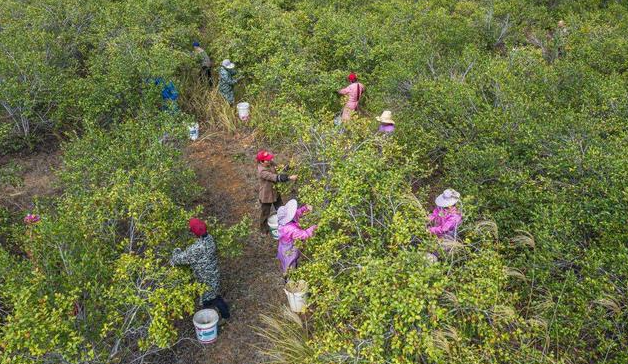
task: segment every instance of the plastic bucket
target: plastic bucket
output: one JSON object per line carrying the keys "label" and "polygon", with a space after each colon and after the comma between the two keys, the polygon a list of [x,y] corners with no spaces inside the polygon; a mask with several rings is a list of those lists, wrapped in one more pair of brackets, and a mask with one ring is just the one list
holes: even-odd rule
{"label": "plastic bucket", "polygon": [[438,262],[438,258],[436,255],[432,253],[426,252],[425,255],[426,260],[431,264],[437,263]]}
{"label": "plastic bucket", "polygon": [[278,218],[276,214],[274,214],[268,218],[268,225],[270,229],[270,232],[272,236],[275,240],[279,240],[278,225]]}
{"label": "plastic bucket", "polygon": [[198,123],[188,124],[189,134],[189,136],[191,140],[197,140],[199,136],[199,125]]}
{"label": "plastic bucket", "polygon": [[193,321],[195,328],[197,339],[203,344],[207,344],[215,342],[217,340],[218,332],[218,327],[219,315],[215,310],[211,309],[204,309],[195,313],[193,317]]}
{"label": "plastic bucket", "polygon": [[[305,312],[307,305],[307,284],[303,281],[299,281],[302,282],[305,287],[302,291],[292,292],[285,288],[284,291],[286,294],[289,302],[290,310],[296,313],[301,313]],[[285,286],[288,287],[288,284]]]}
{"label": "plastic bucket", "polygon": [[242,120],[245,121],[249,119],[250,104],[246,102],[242,102],[237,104],[238,117]]}

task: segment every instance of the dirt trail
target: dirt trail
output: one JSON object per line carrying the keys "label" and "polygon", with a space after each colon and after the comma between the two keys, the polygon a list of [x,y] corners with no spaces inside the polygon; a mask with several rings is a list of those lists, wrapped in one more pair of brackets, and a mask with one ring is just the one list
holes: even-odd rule
{"label": "dirt trail", "polygon": [[[255,225],[250,240],[246,246],[243,255],[235,259],[224,259],[220,260],[222,293],[231,308],[232,317],[220,328],[218,342],[204,347],[197,344],[192,340],[186,340],[174,349],[178,363],[231,364],[245,364],[262,363],[263,359],[255,347],[264,347],[264,341],[254,333],[252,327],[260,326],[259,314],[274,311],[287,302],[283,290],[283,283],[275,257],[276,251],[276,242],[270,238],[260,238]],[[239,221],[245,214],[249,214],[256,223],[259,210],[257,199],[257,183],[255,173],[254,157],[257,149],[252,143],[253,135],[242,137],[229,137],[200,140],[190,145],[186,151],[187,160],[196,172],[200,183],[206,189],[202,199],[196,202],[205,206],[205,212],[218,217],[224,224],[231,225]],[[194,338],[194,328],[189,322],[184,328],[186,337]]]}

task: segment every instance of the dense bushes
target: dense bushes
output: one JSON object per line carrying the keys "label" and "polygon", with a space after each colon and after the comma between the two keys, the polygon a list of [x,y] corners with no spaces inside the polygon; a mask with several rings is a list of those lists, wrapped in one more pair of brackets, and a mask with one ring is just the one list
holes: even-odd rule
{"label": "dense bushes", "polygon": [[[173,118],[155,116],[153,120],[130,121],[106,131],[98,130],[90,131],[81,139],[70,143],[65,151],[63,170],[58,174],[65,194],[50,206],[39,206],[43,220],[26,231],[16,227],[14,238],[19,241],[28,259],[22,262],[18,257],[3,263],[4,277],[14,277],[3,283],[2,299],[10,310],[2,329],[5,362],[28,362],[33,359],[62,360],[71,362],[100,361],[105,362],[110,358],[142,354],[157,346],[164,347],[176,337],[172,320],[193,310],[199,286],[190,282],[184,271],[165,268],[163,263],[173,247],[183,240],[186,220],[190,215],[181,207],[193,194],[193,174],[182,165],[174,149],[161,144],[159,140],[165,131],[175,136],[182,131]],[[132,349],[138,344],[142,350]]]}
{"label": "dense bushes", "polygon": [[[149,81],[156,77],[169,78],[184,69],[191,60],[180,49],[192,39],[201,20],[194,17],[198,7],[196,1],[123,1],[113,2],[91,1],[72,2],[51,0],[43,2],[6,1],[1,4],[0,55],[0,98],[7,118],[0,121],[0,146],[3,152],[35,144],[51,133],[66,132],[62,166],[58,173],[61,195],[38,203],[35,212],[43,217],[39,223],[27,226],[4,210],[0,210],[0,321],[0,362],[5,363],[56,362],[61,363],[88,363],[133,362],[171,345],[180,337],[174,325],[177,320],[192,313],[203,287],[192,280],[188,270],[171,267],[168,262],[173,248],[183,246],[192,240],[186,230],[186,220],[200,210],[189,206],[199,191],[194,182],[195,176],[182,160],[180,150],[187,137],[187,125],[193,118],[182,113],[159,112],[161,89]],[[217,227],[211,232],[219,236],[220,251],[236,255],[239,246],[233,243],[247,233],[246,222],[229,229]]]}
{"label": "dense bushes", "polygon": [[[192,280],[187,270],[170,267],[168,263],[172,250],[191,241],[186,224],[191,215],[200,211],[188,211],[184,208],[199,192],[194,183],[195,176],[180,157],[179,145],[187,136],[181,122],[186,118],[163,113],[153,114],[149,118],[131,119],[105,130],[98,128],[89,131],[81,138],[70,142],[64,149],[64,163],[58,176],[64,195],[38,207],[42,222],[25,228],[16,224],[9,233],[0,229],[0,234],[7,235],[24,253],[24,259],[0,249],[1,299],[8,313],[2,323],[3,362],[90,362],[131,361],[172,345],[180,337],[174,325],[176,320],[193,313],[199,296],[205,288]],[[212,233],[218,237],[221,253],[237,254],[239,240],[247,234],[246,221],[227,230],[215,224]]]}
{"label": "dense bushes", "polygon": [[183,45],[189,44],[202,20],[195,15],[200,11],[196,0],[166,1],[125,1],[104,3],[100,0],[27,2],[8,0],[0,3],[0,86],[0,102],[3,107],[0,122],[0,151],[5,152],[27,146],[34,147],[42,139],[54,134],[80,129],[87,123],[96,122],[101,125],[126,117],[134,117],[139,113],[137,106],[147,90],[142,85],[143,80],[153,77],[170,78],[182,64],[190,61],[181,50]]}
{"label": "dense bushes", "polygon": [[[301,200],[318,207],[310,219],[321,224],[316,237],[303,246],[304,263],[293,275],[308,280],[312,288],[312,326],[306,346],[309,362],[398,363],[627,363],[627,229],[625,219],[628,169],[626,123],[628,116],[628,58],[626,38],[628,9],[623,2],[603,0],[571,1],[387,1],[211,0],[206,8],[208,49],[214,58],[231,58],[247,79],[247,98],[256,102],[252,121],[274,145],[294,152],[293,163],[307,182],[299,191]],[[197,289],[180,271],[163,268],[164,254],[180,239],[186,212],[181,207],[193,192],[188,171],[178,167],[175,149],[157,142],[165,132],[178,136],[182,119],[154,115],[157,90],[144,81],[153,76],[169,77],[187,62],[176,48],[194,35],[199,4],[191,0],[171,2],[49,2],[53,9],[14,1],[3,2],[0,77],[5,120],[0,123],[0,145],[35,143],[42,131],[86,130],[85,138],[68,147],[61,179],[67,195],[41,210],[44,220],[27,235],[19,233],[29,262],[0,250],[2,297],[9,310],[2,333],[4,361],[63,358],[70,361],[129,359],[173,342],[172,320],[193,306],[190,298]],[[436,240],[425,232],[425,212],[434,189],[451,186],[462,192],[465,220],[460,242],[450,244],[453,252],[431,266],[423,252],[439,250]],[[393,138],[374,137],[375,120],[357,117],[342,132],[333,127],[330,118],[341,106],[335,93],[350,70],[357,71],[366,88],[365,114],[379,114],[384,107],[393,110],[398,127]],[[558,19],[568,24],[564,45],[555,38]],[[30,330],[36,319],[55,329],[53,334]]]}
{"label": "dense bushes", "polygon": [[[321,207],[319,234],[304,250],[309,260],[296,274],[313,282],[315,327],[310,344],[319,355],[311,361],[350,362],[626,362],[626,282],[627,230],[621,214],[626,210],[628,87],[626,41],[628,8],[619,1],[552,2],[410,1],[363,2],[259,1],[213,1],[211,33],[215,53],[228,54],[250,78],[247,97],[259,99],[254,119],[274,144],[293,150],[302,157],[303,174],[310,173],[314,181],[299,191],[303,200]],[[435,243],[423,234],[423,209],[386,218],[413,190],[424,203],[430,187],[454,186],[465,195],[466,230],[464,245],[452,259],[427,268],[416,252],[432,248]],[[384,108],[392,109],[398,123],[395,138],[375,147],[373,138],[355,129],[375,130],[375,124],[356,120],[348,135],[328,136],[331,114],[341,107],[335,94],[349,70],[357,71],[366,86],[366,111],[376,115]],[[492,219],[498,224],[500,234],[487,244],[470,229],[476,219]],[[567,34],[564,46],[554,39],[559,18],[567,22]],[[425,284],[420,288],[388,291],[388,287],[408,287],[410,277]],[[509,317],[504,327],[488,313]],[[417,318],[406,315],[406,310],[421,312]],[[391,205],[381,205],[382,193]],[[400,345],[420,338],[416,345]],[[431,303],[433,312],[421,311]]]}

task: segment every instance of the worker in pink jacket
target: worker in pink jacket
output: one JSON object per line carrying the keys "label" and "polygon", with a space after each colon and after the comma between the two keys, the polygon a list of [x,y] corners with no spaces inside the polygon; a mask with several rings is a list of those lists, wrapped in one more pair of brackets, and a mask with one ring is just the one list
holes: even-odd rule
{"label": "worker in pink jacket", "polygon": [[339,94],[348,96],[348,100],[345,105],[342,112],[342,121],[351,119],[351,111],[358,111],[359,101],[362,96],[364,92],[364,85],[359,82],[356,74],[352,72],[347,78],[350,83],[350,85],[338,91]]}
{"label": "worker in pink jacket", "polygon": [[455,206],[460,201],[460,194],[456,191],[452,189],[446,189],[443,193],[436,198],[435,202],[437,206],[429,217],[432,226],[428,229],[431,233],[436,235],[440,238],[448,237],[454,240],[457,236],[457,229],[462,221],[462,216]]}
{"label": "worker in pink jacket", "polygon": [[316,224],[304,230],[298,223],[301,216],[312,210],[312,206],[306,205],[299,208],[296,200],[292,199],[278,209],[277,213],[279,228],[278,252],[277,257],[280,261],[282,270],[285,275],[290,268],[296,268],[299,258],[301,254],[298,248],[294,244],[295,240],[305,240],[313,236]]}

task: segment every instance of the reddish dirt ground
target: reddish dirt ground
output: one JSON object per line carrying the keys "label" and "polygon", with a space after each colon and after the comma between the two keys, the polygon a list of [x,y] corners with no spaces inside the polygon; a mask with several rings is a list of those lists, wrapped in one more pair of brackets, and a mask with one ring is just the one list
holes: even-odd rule
{"label": "reddish dirt ground", "polygon": [[[252,236],[245,248],[242,256],[234,259],[224,259],[220,260],[222,294],[231,307],[232,317],[220,327],[218,341],[202,347],[193,340],[185,340],[172,350],[172,362],[181,363],[228,364],[246,364],[263,363],[264,359],[256,348],[265,346],[265,341],[254,333],[253,328],[260,325],[259,314],[275,312],[287,302],[283,289],[283,282],[275,256],[276,252],[276,242],[270,238],[260,238],[255,224]],[[249,214],[256,223],[259,210],[257,195],[257,184],[254,157],[258,147],[252,144],[253,136],[224,136],[204,139],[191,144],[186,151],[186,156],[205,191],[201,200],[196,202],[205,206],[205,212],[215,216],[228,225],[238,222],[245,214]],[[181,328],[185,337],[194,339],[194,330],[190,319]]]}
{"label": "reddish dirt ground", "polygon": [[21,181],[20,185],[14,186],[10,184],[0,183],[0,204],[14,211],[27,211],[33,208],[33,199],[51,196],[58,192],[54,187],[55,177],[52,171],[60,166],[61,156],[60,152],[56,151],[51,153],[41,152],[25,156],[15,155],[0,157],[0,168],[6,168],[11,163],[20,166],[17,176]]}

